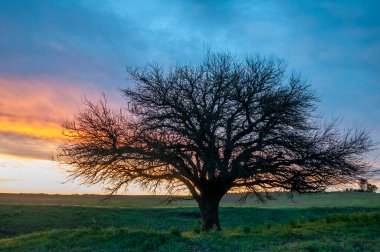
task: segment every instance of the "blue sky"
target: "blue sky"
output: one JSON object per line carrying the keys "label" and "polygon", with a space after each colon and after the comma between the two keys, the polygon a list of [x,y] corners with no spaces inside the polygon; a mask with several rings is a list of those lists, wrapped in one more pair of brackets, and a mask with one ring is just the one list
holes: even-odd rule
{"label": "blue sky", "polygon": [[[140,1],[56,1],[52,0],[24,1],[0,0],[0,91],[3,97],[0,101],[0,120],[10,126],[0,129],[0,153],[12,156],[13,163],[18,158],[46,159],[59,141],[41,133],[47,124],[51,130],[57,129],[62,121],[80,107],[80,98],[84,95],[94,97],[102,91],[107,93],[116,105],[123,105],[118,90],[128,85],[126,67],[142,65],[151,60],[165,66],[177,64],[195,64],[201,60],[205,47],[211,47],[215,50],[228,50],[239,56],[249,54],[274,55],[285,60],[290,68],[301,72],[321,98],[318,112],[329,119],[333,116],[343,117],[343,128],[356,123],[371,132],[374,140],[380,143],[380,32],[379,1]],[[370,155],[369,160],[378,166],[380,157],[378,149]],[[33,129],[22,129],[21,123],[33,125]],[[6,170],[11,168],[0,168],[0,174]],[[11,122],[17,122],[18,127],[12,126]]]}

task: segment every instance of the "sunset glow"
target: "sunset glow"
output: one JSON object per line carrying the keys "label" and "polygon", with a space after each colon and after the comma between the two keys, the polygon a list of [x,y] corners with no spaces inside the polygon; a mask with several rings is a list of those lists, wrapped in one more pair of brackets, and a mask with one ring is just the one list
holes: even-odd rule
{"label": "sunset glow", "polygon": [[1,102],[0,125],[0,150],[1,154],[11,155],[29,158],[46,159],[53,153],[59,144],[63,141],[64,137],[62,133],[62,123],[66,120],[70,120],[82,105],[81,98],[85,95],[88,97],[96,97],[95,91],[83,92],[84,86],[80,84],[75,85],[56,80],[48,79],[35,80],[8,78],[0,78],[0,85],[2,89],[7,91],[2,96]]}

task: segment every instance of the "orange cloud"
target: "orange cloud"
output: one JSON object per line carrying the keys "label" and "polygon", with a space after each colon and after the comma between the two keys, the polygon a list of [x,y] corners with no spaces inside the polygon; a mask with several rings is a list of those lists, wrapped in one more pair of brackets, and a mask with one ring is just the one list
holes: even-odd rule
{"label": "orange cloud", "polygon": [[20,180],[14,179],[1,179],[0,177],[0,183],[6,183],[11,182],[18,181]]}
{"label": "orange cloud", "polygon": [[71,118],[75,110],[80,104],[81,91],[74,86],[63,83],[57,83],[57,81],[50,80],[41,81],[9,79],[0,78],[0,85],[2,92],[0,103],[0,132],[9,132],[52,139],[60,138],[61,134],[60,125],[63,120]]}
{"label": "orange cloud", "polygon": [[73,84],[45,78],[41,80],[32,80],[5,78],[0,77],[0,90],[2,90],[0,100],[0,154],[30,158],[43,159],[48,159],[49,157],[63,139],[61,125],[63,121],[70,120],[82,105],[81,98],[85,95],[89,97],[94,97],[100,94],[93,85],[85,84]]}
{"label": "orange cloud", "polygon": [[12,156],[21,157],[24,159],[49,159],[55,152],[59,144],[58,142],[52,140],[26,135],[8,132],[0,132],[0,157]]}

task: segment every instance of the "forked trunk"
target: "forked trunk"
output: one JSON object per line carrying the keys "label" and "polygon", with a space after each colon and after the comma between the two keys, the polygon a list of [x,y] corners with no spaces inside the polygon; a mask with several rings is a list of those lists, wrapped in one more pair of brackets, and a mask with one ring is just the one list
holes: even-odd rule
{"label": "forked trunk", "polygon": [[219,203],[222,197],[214,195],[210,195],[212,196],[205,196],[201,197],[198,201],[199,209],[200,207],[202,226],[203,230],[208,231],[212,229],[216,229],[216,230],[220,231],[221,229],[219,221],[219,216],[218,212],[219,208]]}

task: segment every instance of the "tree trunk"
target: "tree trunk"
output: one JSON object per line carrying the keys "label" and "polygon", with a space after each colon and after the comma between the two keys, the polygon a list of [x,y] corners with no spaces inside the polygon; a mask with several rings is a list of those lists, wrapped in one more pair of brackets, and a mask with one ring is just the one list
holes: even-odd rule
{"label": "tree trunk", "polygon": [[222,197],[217,195],[210,195],[206,196],[202,196],[198,201],[199,209],[200,207],[202,226],[203,230],[208,231],[212,229],[216,229],[216,230],[220,231],[221,229],[219,222],[219,216],[218,212],[219,208],[219,203]]}

